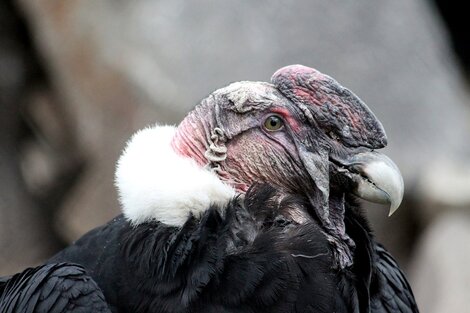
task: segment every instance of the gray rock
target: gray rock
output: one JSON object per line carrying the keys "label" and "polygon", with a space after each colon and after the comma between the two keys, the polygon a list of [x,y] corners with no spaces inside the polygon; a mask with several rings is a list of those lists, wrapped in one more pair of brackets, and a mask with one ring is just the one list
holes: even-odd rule
{"label": "gray rock", "polygon": [[419,246],[413,258],[410,271],[415,293],[421,312],[432,313],[444,313],[453,312],[466,313],[470,312],[470,307],[467,302],[470,294],[470,216],[465,213],[449,213],[442,216],[427,229],[420,240]]}
{"label": "gray rock", "polygon": [[9,3],[1,1],[0,9],[0,149],[0,276],[14,272],[31,265],[40,262],[57,248],[53,235],[47,230],[47,218],[41,214],[21,175],[20,164],[22,136],[23,124],[22,116],[24,112],[26,99],[29,89],[33,84],[31,77],[37,75],[35,71],[34,56],[24,43],[17,40],[21,35],[20,25]]}

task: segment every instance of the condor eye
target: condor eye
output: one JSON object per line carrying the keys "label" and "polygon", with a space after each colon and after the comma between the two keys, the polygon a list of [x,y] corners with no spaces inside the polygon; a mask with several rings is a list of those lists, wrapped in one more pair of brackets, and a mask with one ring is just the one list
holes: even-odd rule
{"label": "condor eye", "polygon": [[279,116],[275,115],[270,115],[272,116],[268,116],[264,122],[264,128],[269,131],[275,131],[279,130],[283,128],[284,124],[283,120]]}

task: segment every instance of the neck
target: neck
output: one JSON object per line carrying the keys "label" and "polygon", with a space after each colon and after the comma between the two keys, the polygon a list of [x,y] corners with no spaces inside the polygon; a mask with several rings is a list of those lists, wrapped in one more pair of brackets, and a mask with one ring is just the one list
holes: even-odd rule
{"label": "neck", "polygon": [[249,187],[247,184],[234,178],[234,175],[225,168],[225,160],[227,156],[227,150],[226,145],[227,139],[224,130],[216,125],[214,121],[217,118],[212,118],[207,116],[211,111],[206,109],[206,105],[202,103],[185,118],[178,127],[171,143],[172,148],[181,156],[188,157],[196,161],[198,165],[212,171],[218,176],[220,180],[234,188],[239,193],[246,193]]}
{"label": "neck", "polygon": [[329,199],[329,210],[330,214],[328,218],[328,224],[321,223],[328,238],[334,250],[336,265],[338,268],[343,269],[349,267],[353,264],[353,255],[355,248],[355,243],[346,232],[345,220],[346,202],[344,193],[331,193]]}
{"label": "neck", "polygon": [[207,139],[210,138],[210,134],[209,127],[202,121],[207,120],[200,117],[201,109],[196,108],[182,121],[176,130],[173,138],[171,141],[171,146],[177,154],[195,160],[198,165],[202,167],[207,165],[208,161],[205,156],[205,152],[209,146]]}

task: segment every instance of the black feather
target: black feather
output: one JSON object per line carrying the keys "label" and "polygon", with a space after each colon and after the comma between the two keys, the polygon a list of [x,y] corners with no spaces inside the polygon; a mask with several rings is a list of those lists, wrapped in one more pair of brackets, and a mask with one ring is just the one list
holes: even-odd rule
{"label": "black feather", "polygon": [[332,263],[332,253],[323,233],[315,223],[308,223],[299,227],[293,227],[293,222],[278,223],[284,206],[303,203],[302,199],[292,196],[283,197],[281,201],[277,190],[265,185],[252,188],[244,198],[236,198],[224,208],[211,207],[200,218],[192,217],[180,228],[170,227],[157,222],[150,222],[132,226],[122,216],[115,219],[108,224],[87,234],[74,245],[53,258],[50,262],[68,261],[82,264],[101,287],[110,306],[119,312],[331,312],[334,308],[334,298],[337,275],[329,270]]}
{"label": "black feather", "polygon": [[[353,266],[342,270],[335,268],[333,250],[322,229],[313,218],[302,223],[289,219],[288,211],[293,208],[309,213],[311,204],[301,197],[283,193],[267,185],[258,185],[251,188],[245,197],[237,197],[224,207],[212,206],[199,217],[191,216],[182,227],[171,227],[154,221],[132,226],[122,215],[85,235],[73,245],[52,258],[47,265],[28,270],[0,282],[1,297],[0,312],[14,312],[18,305],[34,312],[62,312],[61,308],[70,312],[91,312],[88,305],[95,305],[104,312],[159,312],[163,313],[202,312],[315,312],[370,312],[374,313],[393,312],[418,312],[410,287],[396,263],[384,249],[374,241],[368,225],[352,199],[348,199],[345,218],[346,230],[355,243]],[[81,265],[64,264],[60,262],[76,263]]]}
{"label": "black feather", "polygon": [[419,311],[410,286],[404,274],[397,263],[384,247],[375,241],[369,226],[366,220],[356,204],[354,199],[348,199],[349,207],[345,219],[348,233],[354,240],[356,244],[356,249],[354,255],[354,272],[356,276],[358,294],[360,301],[361,312],[386,313],[396,312],[407,313],[418,313]]}
{"label": "black feather", "polygon": [[103,294],[98,286],[86,273],[83,267],[77,265],[64,263],[55,263],[26,269],[26,270],[9,278],[8,280],[3,282],[0,299],[0,312],[4,313],[25,312],[37,313],[42,312],[72,312],[76,313],[83,312],[111,312],[108,307]]}
{"label": "black feather", "polygon": [[376,265],[374,279],[371,288],[372,292],[371,307],[374,312],[383,313],[388,312],[413,313],[417,313],[418,309],[410,286],[406,279],[404,274],[400,269],[398,265],[391,255],[386,251],[382,245],[376,243],[374,246],[376,256],[375,263]]}

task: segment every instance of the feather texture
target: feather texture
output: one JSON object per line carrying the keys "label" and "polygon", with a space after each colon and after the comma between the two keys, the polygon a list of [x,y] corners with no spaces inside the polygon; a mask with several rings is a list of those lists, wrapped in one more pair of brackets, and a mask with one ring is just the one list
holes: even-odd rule
{"label": "feather texture", "polygon": [[235,195],[235,191],[230,187],[222,182],[214,173],[199,166],[193,159],[181,156],[175,152],[171,146],[171,141],[175,133],[175,127],[169,126],[155,126],[138,131],[129,141],[123,153],[118,162],[115,177],[115,182],[125,217],[135,225],[152,220],[159,221],[170,226],[181,226],[191,214],[198,216],[213,204],[223,206]]}
{"label": "feather texture", "polygon": [[87,275],[83,267],[77,265],[64,263],[43,265],[35,268],[29,268],[24,271],[9,278],[0,289],[3,289],[0,298],[0,312],[5,313],[27,312],[32,313],[47,312],[51,313],[68,312],[78,313],[93,312],[111,312],[108,307],[103,294],[100,289],[90,276]]}

